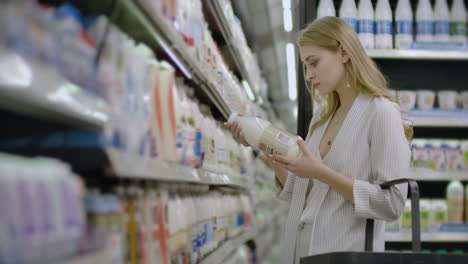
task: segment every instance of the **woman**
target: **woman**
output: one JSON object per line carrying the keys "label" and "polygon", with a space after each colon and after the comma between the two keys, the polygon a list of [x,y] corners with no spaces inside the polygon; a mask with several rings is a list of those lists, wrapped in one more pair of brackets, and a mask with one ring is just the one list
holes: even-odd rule
{"label": "woman", "polygon": [[[347,23],[337,17],[323,17],[310,24],[302,33],[298,42],[306,80],[312,84],[311,95],[318,94],[327,104],[314,113],[306,142],[299,138],[298,143],[302,153],[301,157],[294,159],[279,155],[270,155],[275,170],[277,183],[281,188],[278,197],[291,203],[285,229],[285,263],[299,263],[300,257],[336,251],[364,251],[366,218],[375,219],[374,236],[374,250],[383,252],[385,222],[398,219],[403,209],[407,193],[407,186],[401,185],[382,190],[378,184],[406,176],[409,168],[410,152],[408,141],[412,134],[412,129],[403,123],[400,109],[388,92],[386,80],[375,64],[366,54],[356,34]],[[238,139],[246,145],[238,124],[226,124]]]}

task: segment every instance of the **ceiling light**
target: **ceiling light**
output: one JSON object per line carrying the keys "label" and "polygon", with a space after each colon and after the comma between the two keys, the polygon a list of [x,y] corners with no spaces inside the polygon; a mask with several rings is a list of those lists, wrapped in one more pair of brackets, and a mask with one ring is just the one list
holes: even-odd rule
{"label": "ceiling light", "polygon": [[295,48],[293,44],[291,43],[287,43],[286,46],[287,72],[288,70],[288,81],[289,99],[293,101],[297,100],[296,73],[295,52]]}

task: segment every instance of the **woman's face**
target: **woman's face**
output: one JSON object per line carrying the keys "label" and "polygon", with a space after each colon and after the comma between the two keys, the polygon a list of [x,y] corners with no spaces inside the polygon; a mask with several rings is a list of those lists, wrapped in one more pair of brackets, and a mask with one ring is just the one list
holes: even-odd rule
{"label": "woman's face", "polygon": [[347,63],[348,57],[342,51],[334,52],[328,50],[320,47],[310,45],[300,46],[300,55],[304,68],[306,81],[310,81],[317,92],[321,95],[325,95],[337,90],[344,86],[345,78],[345,70],[344,63]]}

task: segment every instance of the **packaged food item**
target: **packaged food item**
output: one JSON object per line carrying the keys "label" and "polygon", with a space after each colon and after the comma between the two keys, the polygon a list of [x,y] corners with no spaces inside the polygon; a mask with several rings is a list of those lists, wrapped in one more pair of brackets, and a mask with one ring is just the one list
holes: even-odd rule
{"label": "packaged food item", "polygon": [[443,147],[442,149],[443,141],[441,140],[433,139],[435,140],[427,140],[426,145],[429,149],[429,158],[433,163],[433,169],[440,170],[446,170],[447,168],[447,163],[445,153]]}
{"label": "packaged food item", "polygon": [[298,137],[295,136],[285,131],[276,128],[269,122],[260,118],[239,116],[237,113],[232,113],[228,121],[230,123],[237,121],[240,125],[244,136],[246,140],[250,145],[267,153],[272,154],[279,154],[294,158],[299,156],[300,152],[297,142]]}
{"label": "packaged food item", "polygon": [[447,169],[453,171],[459,171],[462,169],[463,165],[463,150],[462,152],[460,141],[454,140],[445,140],[442,145],[442,147],[445,153],[446,161],[447,165]]}
{"label": "packaged food item", "polygon": [[448,211],[447,204],[446,200],[443,200],[440,199],[436,200],[432,200],[431,206],[430,227],[430,231],[433,232],[438,232],[440,228],[440,226],[448,221]]}
{"label": "packaged food item", "polygon": [[455,91],[439,91],[437,97],[438,95],[438,100],[439,108],[444,109],[456,109],[457,107],[457,102],[459,94]]}
{"label": "packaged food item", "polygon": [[417,102],[418,108],[423,109],[432,109],[434,106],[435,98],[435,94],[433,91],[425,90],[418,90],[417,93]]}
{"label": "packaged food item", "polygon": [[412,167],[417,168],[432,168],[434,167],[434,163],[435,162],[431,161],[430,156],[429,147],[426,146],[427,140],[425,139],[413,139],[411,144],[412,148]]}
{"label": "packaged food item", "polygon": [[414,108],[415,108],[416,102],[416,92],[408,90],[399,90],[397,93],[398,98],[400,103],[402,106],[403,110],[408,111],[409,111]]}
{"label": "packaged food item", "polygon": [[430,217],[431,208],[431,204],[430,200],[426,199],[421,199],[419,204],[420,206],[420,224],[421,232],[427,232],[429,231]]}
{"label": "packaged food item", "polygon": [[459,180],[455,180],[450,182],[447,188],[447,196],[448,218],[448,223],[463,223],[464,195],[464,189],[462,184]]}

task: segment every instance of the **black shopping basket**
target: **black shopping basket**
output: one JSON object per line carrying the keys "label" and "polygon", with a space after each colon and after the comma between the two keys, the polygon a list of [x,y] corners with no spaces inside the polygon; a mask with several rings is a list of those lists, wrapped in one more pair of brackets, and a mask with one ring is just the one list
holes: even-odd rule
{"label": "black shopping basket", "polygon": [[411,179],[399,179],[392,181],[386,182],[380,185],[382,189],[387,189],[392,186],[397,184],[406,183],[409,185],[408,194],[411,199],[412,221],[412,252],[405,253],[401,252],[372,252],[373,246],[374,220],[369,218],[366,223],[365,252],[336,252],[317,255],[301,258],[300,264],[468,264],[468,254],[448,254],[426,253],[421,253],[420,219],[419,216],[419,188],[417,182]]}

